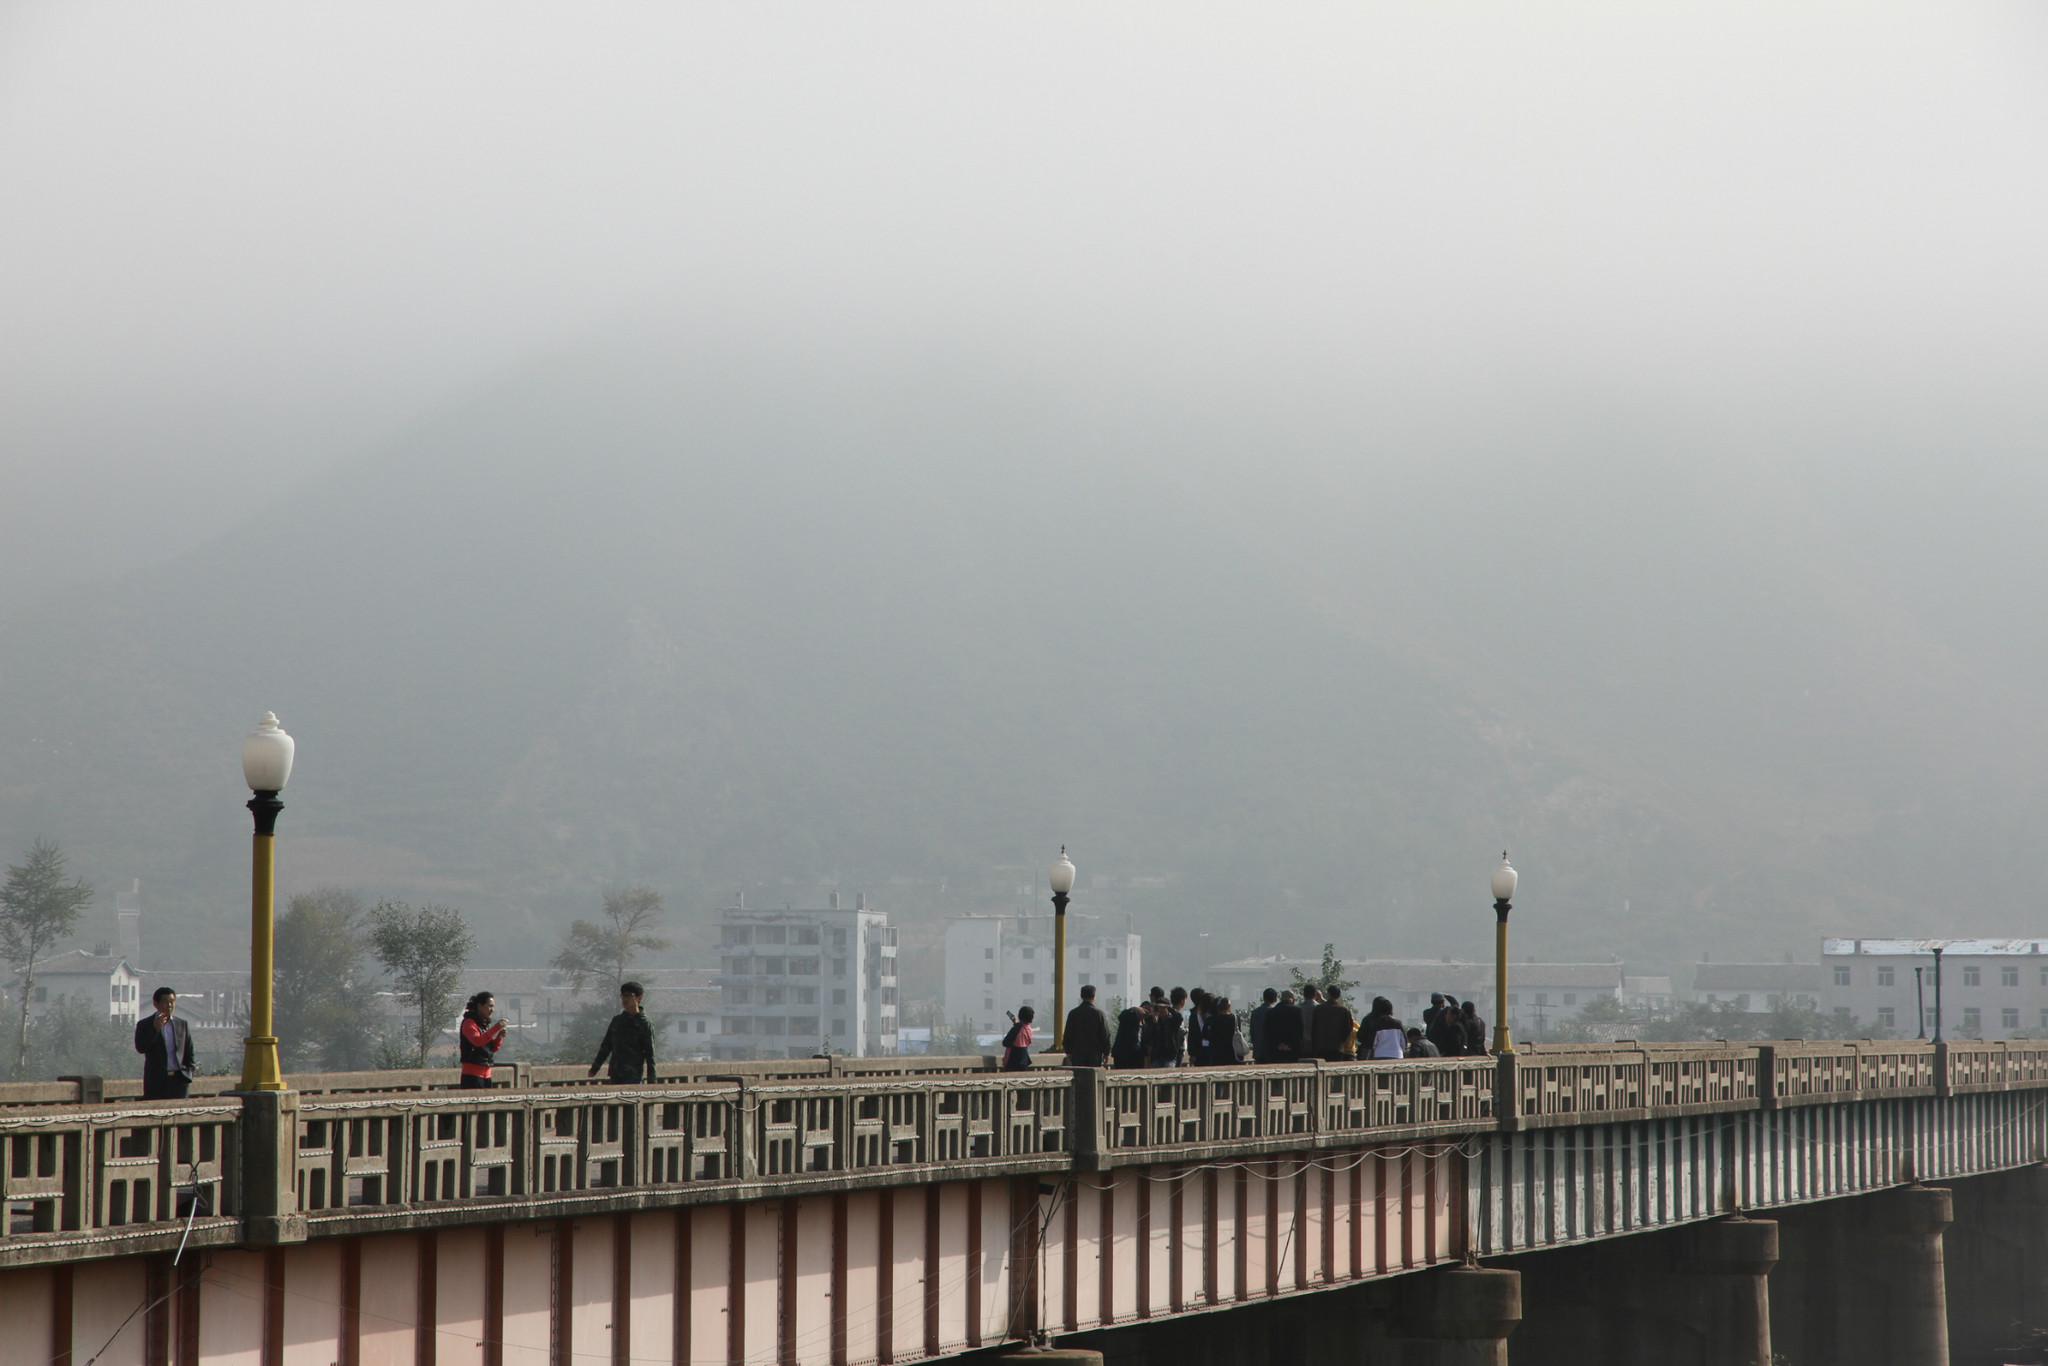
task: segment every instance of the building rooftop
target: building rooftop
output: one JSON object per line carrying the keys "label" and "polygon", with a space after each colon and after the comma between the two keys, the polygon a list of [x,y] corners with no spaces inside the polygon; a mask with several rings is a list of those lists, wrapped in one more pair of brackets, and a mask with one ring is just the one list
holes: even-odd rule
{"label": "building rooftop", "polygon": [[1938,946],[1948,956],[2026,955],[2048,953],[2048,940],[2023,938],[2007,939],[1847,939],[1832,938],[1823,940],[1821,952],[1824,956],[1861,955],[1895,956],[1928,955]]}
{"label": "building rooftop", "polygon": [[1757,990],[1767,992],[1818,991],[1822,984],[1822,969],[1819,963],[1791,963],[1779,961],[1758,963],[1727,963],[1703,962],[1695,965],[1693,989],[1718,991]]}

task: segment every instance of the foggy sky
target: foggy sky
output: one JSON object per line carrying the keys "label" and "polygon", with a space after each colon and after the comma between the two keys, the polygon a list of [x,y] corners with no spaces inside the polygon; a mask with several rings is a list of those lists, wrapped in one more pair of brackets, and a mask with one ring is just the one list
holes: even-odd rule
{"label": "foggy sky", "polygon": [[[0,613],[69,583],[147,564],[235,525],[317,470],[622,319],[701,319],[857,349],[971,338],[1038,370],[1248,396],[1246,414],[1285,411],[1307,431],[1366,392],[1435,394],[1477,426],[1502,395],[1628,394],[1710,418],[1741,443],[1745,420],[1805,423],[1846,464],[1803,477],[1857,483],[1912,477],[1958,413],[1992,434],[2034,431],[2048,287],[2048,17],[2025,5],[1656,7],[1276,6],[378,6],[286,11],[257,5],[16,5],[0,10],[0,413]],[[1322,484],[1401,477],[1393,453],[1299,456],[1277,439],[1252,468],[1221,469],[1217,496],[1313,503]],[[1465,473],[1513,480],[1519,459],[1510,423]]]}

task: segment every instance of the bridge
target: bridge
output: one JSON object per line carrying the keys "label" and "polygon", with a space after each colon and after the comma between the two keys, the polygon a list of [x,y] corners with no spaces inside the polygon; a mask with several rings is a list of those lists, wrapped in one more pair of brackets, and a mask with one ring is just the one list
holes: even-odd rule
{"label": "bridge", "polygon": [[1862,1042],[1532,1048],[1495,1058],[1122,1072],[1053,1066],[1001,1074],[979,1059],[847,1059],[666,1067],[655,1084],[606,1086],[571,1068],[509,1066],[510,1088],[459,1092],[449,1071],[302,1075],[283,1093],[236,1093],[209,1079],[183,1102],[140,1101],[137,1084],[90,1078],[0,1087],[0,1361],[93,1366],[620,1366],[642,1363],[825,1366],[916,1362],[1052,1339],[1130,1361],[1300,1362],[1306,1353],[1365,1363],[1746,1362],[2007,1362],[2048,1314],[2048,1042]]}

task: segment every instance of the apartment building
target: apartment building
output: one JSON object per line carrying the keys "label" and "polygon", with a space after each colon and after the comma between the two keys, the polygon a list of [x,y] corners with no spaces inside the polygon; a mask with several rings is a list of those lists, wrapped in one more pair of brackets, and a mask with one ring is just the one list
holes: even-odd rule
{"label": "apartment building", "polygon": [[[1029,1004],[1049,1023],[1054,997],[1054,915],[988,915],[959,916],[949,923],[945,943],[945,1010],[948,1021],[969,1020],[978,1032],[998,1032],[1007,1026],[1006,1013]],[[1141,936],[1131,930],[1128,920],[1120,932],[1104,928],[1099,917],[1070,913],[1067,918],[1068,1006],[1078,1003],[1080,985],[1096,985],[1098,1004],[1108,1010],[1118,998],[1133,1004],[1143,993]]]}
{"label": "apartment building", "polygon": [[1832,1009],[1823,1005],[1824,970],[1821,964],[1792,962],[1704,962],[1696,963],[1691,986],[1694,1002],[1732,1008],[1749,1013],[1765,1013],[1785,1006],[1813,1010]]}
{"label": "apartment building", "polygon": [[[1821,941],[1822,996],[1825,1010],[1845,1008],[1860,1020],[1908,1036],[1935,1032],[1934,947],[1941,946],[1942,1024],[1945,1036],[1998,1039],[2022,1035],[2048,1036],[2048,939],[1976,939],[1930,940],[1832,938]],[[1922,969],[1923,981],[1917,999],[1915,969]],[[1923,1012],[1923,1020],[1915,1021],[1916,1007]]]}
{"label": "apartment building", "polygon": [[825,1049],[857,1056],[889,1056],[898,1052],[898,936],[881,911],[869,907],[864,894],[848,907],[835,892],[826,909],[753,909],[740,900],[722,912],[718,985],[722,994],[719,1033],[707,1037],[714,1058],[809,1057]]}

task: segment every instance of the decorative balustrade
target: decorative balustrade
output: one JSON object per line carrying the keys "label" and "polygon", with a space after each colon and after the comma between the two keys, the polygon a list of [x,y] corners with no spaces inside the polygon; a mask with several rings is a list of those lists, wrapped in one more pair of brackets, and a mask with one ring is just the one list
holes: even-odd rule
{"label": "decorative balustrade", "polygon": [[78,1110],[67,1107],[0,1112],[0,1262],[17,1247],[97,1245],[117,1252],[191,1231],[202,1244],[234,1239],[239,1230],[238,1104],[180,1104]]}
{"label": "decorative balustrade", "polygon": [[[731,1065],[721,1074],[678,1068],[675,1077],[637,1086],[591,1085],[578,1068],[515,1072],[528,1085],[475,1092],[443,1087],[438,1072],[301,1077],[294,1092],[154,1102],[61,1103],[61,1087],[44,1086],[0,1110],[0,1264],[171,1247],[187,1232],[201,1242],[270,1241],[399,1224],[474,1220],[495,1204],[512,1216],[603,1207],[608,1200],[750,1199],[777,1185],[794,1189],[1137,1164],[1539,1127],[2048,1086],[2048,1043],[1786,1042],[1776,1044],[1537,1046],[1503,1057],[1119,1072],[1045,1066],[1013,1074],[925,1059]],[[379,1092],[367,1083],[380,1075],[399,1084]]]}

